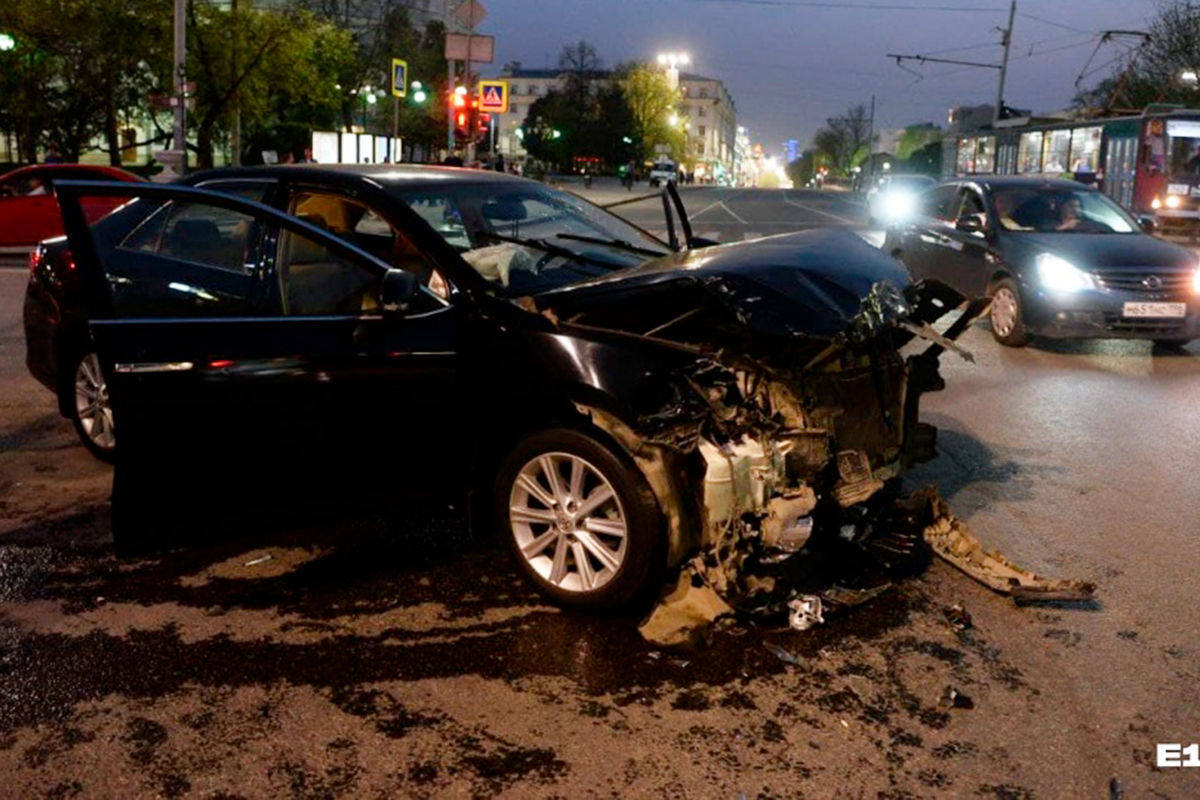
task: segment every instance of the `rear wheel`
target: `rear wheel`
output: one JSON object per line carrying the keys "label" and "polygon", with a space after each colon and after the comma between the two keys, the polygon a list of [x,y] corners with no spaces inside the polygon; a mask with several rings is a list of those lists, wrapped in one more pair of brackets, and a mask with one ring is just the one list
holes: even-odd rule
{"label": "rear wheel", "polygon": [[992,303],[989,310],[989,316],[993,335],[996,341],[1006,346],[1017,347],[1025,345],[1030,340],[1025,325],[1018,286],[1012,279],[1005,278],[992,285]]}
{"label": "rear wheel", "polygon": [[521,570],[548,596],[560,604],[595,610],[617,608],[631,602],[660,578],[663,565],[662,524],[655,498],[634,463],[593,437],[571,428],[539,432],[524,439],[502,464],[494,489],[494,518]]}
{"label": "rear wheel", "polygon": [[1157,348],[1176,351],[1181,350],[1187,346],[1193,340],[1187,339],[1153,339],[1153,345]]}
{"label": "rear wheel", "polygon": [[81,441],[94,456],[106,461],[111,461],[115,454],[116,443],[113,416],[106,379],[96,353],[89,350],[72,361],[72,380],[68,402],[71,420]]}

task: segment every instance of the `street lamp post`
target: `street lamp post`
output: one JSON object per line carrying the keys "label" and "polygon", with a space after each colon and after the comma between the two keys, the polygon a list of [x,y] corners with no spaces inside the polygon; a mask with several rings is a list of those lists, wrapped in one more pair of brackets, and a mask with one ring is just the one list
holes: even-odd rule
{"label": "street lamp post", "polygon": [[659,65],[665,67],[666,74],[672,89],[677,89],[679,82],[679,66],[688,66],[690,63],[690,56],[685,53],[678,53],[671,52],[667,53],[662,53],[657,56],[657,61]]}

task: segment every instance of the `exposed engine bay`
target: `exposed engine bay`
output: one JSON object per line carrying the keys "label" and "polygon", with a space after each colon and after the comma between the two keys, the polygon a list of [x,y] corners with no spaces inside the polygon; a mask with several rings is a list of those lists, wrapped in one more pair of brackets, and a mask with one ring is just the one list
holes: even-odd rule
{"label": "exposed engine bay", "polygon": [[[903,294],[888,282],[876,282],[848,326],[834,337],[729,337],[722,347],[722,333],[746,330],[740,310],[753,305],[753,297],[723,307],[738,309],[739,325],[721,326],[721,314],[700,305],[646,332],[621,332],[691,350],[696,360],[673,376],[674,394],[639,414],[634,425],[601,408],[579,407],[632,454],[658,499],[669,532],[669,562],[679,569],[659,604],[640,629],[646,638],[665,645],[686,643],[721,616],[802,629],[823,621],[825,611],[864,603],[887,589],[891,579],[920,571],[934,552],[991,588],[1025,597],[1086,600],[1095,590],[1091,583],[1046,580],[1018,568],[998,553],[987,553],[932,489],[904,495],[899,478],[906,467],[935,457],[936,429],[918,420],[920,395],[943,388],[937,360],[948,348],[970,359],[954,340],[987,310],[987,299],[968,301],[940,282],[912,285]],[[605,328],[614,321],[592,311],[566,323]],[[932,324],[953,311],[959,316],[941,333]],[[904,357],[901,349],[919,339],[929,345]],[[721,299],[728,287],[706,285],[706,293]]]}

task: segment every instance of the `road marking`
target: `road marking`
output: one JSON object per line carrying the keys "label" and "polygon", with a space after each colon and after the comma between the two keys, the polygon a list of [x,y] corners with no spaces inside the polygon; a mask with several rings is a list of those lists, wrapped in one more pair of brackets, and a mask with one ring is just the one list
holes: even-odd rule
{"label": "road marking", "polygon": [[729,208],[724,201],[719,201],[720,208],[722,208],[739,222],[743,224],[748,224],[747,221],[738,215]]}
{"label": "road marking", "polygon": [[831,218],[847,224],[859,224],[861,221],[848,218],[819,209],[793,200],[785,193],[783,198],[784,202],[795,207]]}
{"label": "road marking", "polygon": [[694,219],[702,215],[713,208],[722,205],[721,201],[716,201],[701,209],[701,210],[689,215],[690,219]]}
{"label": "road marking", "polygon": [[742,240],[745,241],[762,238],[762,233],[755,231],[749,231],[743,233]]}

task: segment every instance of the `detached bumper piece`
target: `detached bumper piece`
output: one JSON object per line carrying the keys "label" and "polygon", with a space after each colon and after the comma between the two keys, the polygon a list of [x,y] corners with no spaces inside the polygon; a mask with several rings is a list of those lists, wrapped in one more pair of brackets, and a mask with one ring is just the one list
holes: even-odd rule
{"label": "detached bumper piece", "polygon": [[957,518],[932,487],[912,496],[915,501],[928,504],[935,520],[925,529],[924,538],[935,554],[985,586],[1020,601],[1069,601],[1084,602],[1094,599],[1096,583],[1074,580],[1046,578],[1019,567],[999,552],[986,549],[978,539],[973,536],[966,524]]}

